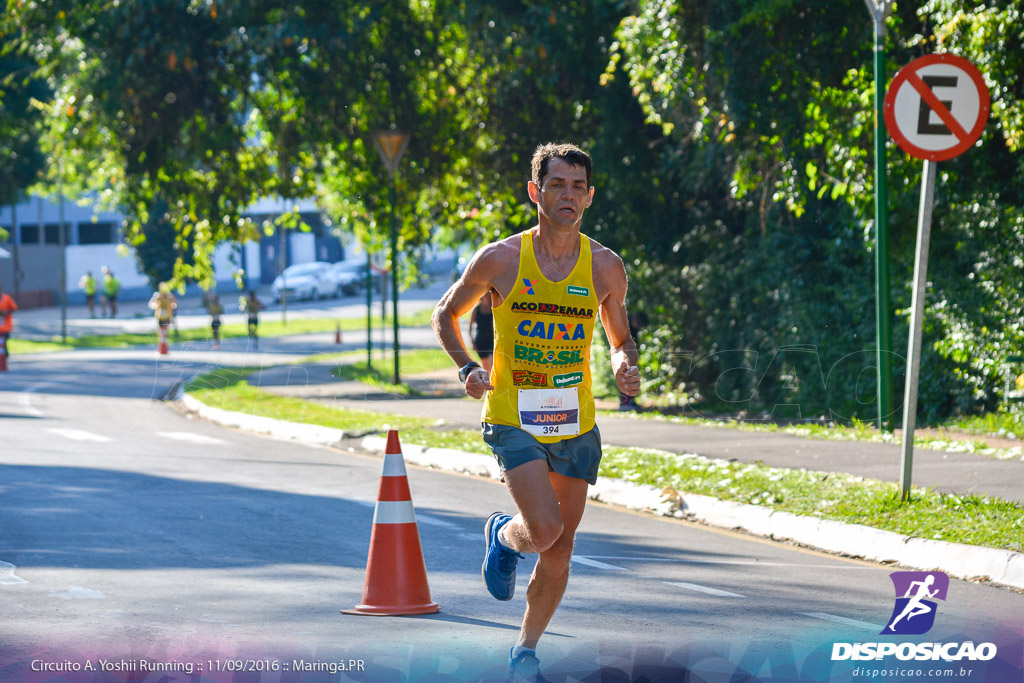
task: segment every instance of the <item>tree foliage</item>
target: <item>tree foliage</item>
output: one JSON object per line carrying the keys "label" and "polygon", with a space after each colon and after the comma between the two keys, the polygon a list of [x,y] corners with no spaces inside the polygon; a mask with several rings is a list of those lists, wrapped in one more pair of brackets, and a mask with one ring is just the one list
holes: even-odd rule
{"label": "tree foliage", "polygon": [[[387,0],[382,2],[157,0],[9,0],[0,33],[35,63],[55,94],[45,100],[43,148],[50,160],[48,176],[128,209],[132,239],[146,239],[145,225],[170,225],[180,255],[176,276],[208,281],[211,249],[220,242],[254,240],[295,221],[295,215],[261,227],[246,220],[241,211],[259,196],[315,197],[337,227],[377,250],[387,242],[389,177],[373,147],[371,131],[396,127],[412,135],[397,176],[401,250],[411,254],[423,245],[482,243],[527,227],[535,215],[525,193],[531,153],[539,142],[571,139],[593,152],[598,199],[588,213],[586,231],[623,255],[631,281],[629,306],[645,311],[651,324],[640,334],[651,392],[710,409],[858,419],[874,418],[873,134],[872,26],[862,2],[660,0],[538,1]],[[929,51],[954,51],[977,64],[992,91],[992,119],[977,147],[940,166],[920,394],[924,418],[995,406],[1004,360],[1024,347],[1022,149],[1024,138],[1022,0],[974,3],[931,0],[920,6],[900,3],[889,21],[888,74]],[[904,356],[921,164],[890,144],[888,174],[896,352]]]}

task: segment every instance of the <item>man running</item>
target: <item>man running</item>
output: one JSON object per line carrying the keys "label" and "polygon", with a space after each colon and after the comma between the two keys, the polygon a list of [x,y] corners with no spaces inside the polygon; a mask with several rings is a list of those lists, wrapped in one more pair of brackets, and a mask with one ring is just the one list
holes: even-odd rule
{"label": "man running", "polygon": [[[611,361],[619,391],[634,397],[640,389],[637,349],[630,335],[625,302],[627,279],[621,259],[613,252],[580,233],[582,216],[593,200],[591,157],[574,145],[548,143],[536,149],[527,193],[538,209],[538,223],[533,228],[483,247],[476,253],[460,279],[444,294],[431,319],[436,336],[457,366],[467,395],[483,399],[482,436],[496,457],[518,512],[515,516],[494,512],[485,524],[486,552],[482,572],[488,591],[499,600],[511,600],[515,591],[516,562],[525,552],[540,554],[527,588],[525,613],[519,639],[510,652],[509,677],[513,680],[541,680],[535,647],[559,604],[566,587],[575,534],[586,504],[588,483],[595,483],[601,455],[600,435],[595,423],[595,406],[591,390],[590,349],[596,317],[599,313],[611,346]],[[458,322],[487,293],[491,294],[495,334],[493,370],[488,374],[466,351]]]}

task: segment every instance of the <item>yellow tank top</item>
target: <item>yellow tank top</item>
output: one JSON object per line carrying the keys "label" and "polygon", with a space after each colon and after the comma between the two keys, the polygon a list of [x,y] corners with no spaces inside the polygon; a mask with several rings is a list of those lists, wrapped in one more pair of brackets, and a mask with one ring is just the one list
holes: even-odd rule
{"label": "yellow tank top", "polygon": [[598,311],[598,300],[594,290],[590,239],[581,234],[578,260],[572,272],[563,281],[551,282],[541,272],[534,255],[531,230],[522,232],[516,284],[501,305],[493,308],[495,338],[491,384],[495,387],[485,395],[482,418],[484,422],[519,427],[546,443],[572,438],[594,429],[595,409],[591,386],[590,360],[594,326]]}

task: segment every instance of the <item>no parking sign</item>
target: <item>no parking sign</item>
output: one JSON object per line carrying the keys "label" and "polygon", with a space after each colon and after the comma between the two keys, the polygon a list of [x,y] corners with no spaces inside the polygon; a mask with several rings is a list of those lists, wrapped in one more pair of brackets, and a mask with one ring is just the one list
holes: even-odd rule
{"label": "no parking sign", "polygon": [[951,54],[932,54],[917,59],[899,71],[893,80],[884,100],[884,116],[889,133],[903,150],[917,158],[932,161],[948,160],[966,151],[981,135],[989,115],[990,95],[982,76],[975,66],[965,59]]}
{"label": "no parking sign", "polygon": [[979,139],[989,116],[990,96],[983,78],[975,66],[963,58],[948,54],[933,54],[916,59],[897,73],[884,99],[884,116],[889,133],[905,152],[924,161],[912,298],[905,390],[902,447],[901,498],[909,501],[912,479],[913,439],[916,417],[924,302],[926,291],[929,246],[936,171],[935,162],[951,159],[967,150]]}

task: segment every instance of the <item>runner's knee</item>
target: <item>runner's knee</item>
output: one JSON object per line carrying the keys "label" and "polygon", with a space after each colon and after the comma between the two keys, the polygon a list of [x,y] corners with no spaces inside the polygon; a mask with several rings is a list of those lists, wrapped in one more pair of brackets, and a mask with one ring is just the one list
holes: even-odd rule
{"label": "runner's knee", "polygon": [[552,517],[547,519],[535,520],[526,521],[525,525],[530,537],[530,540],[536,552],[545,552],[559,540],[563,530],[563,525],[562,520],[558,517]]}

